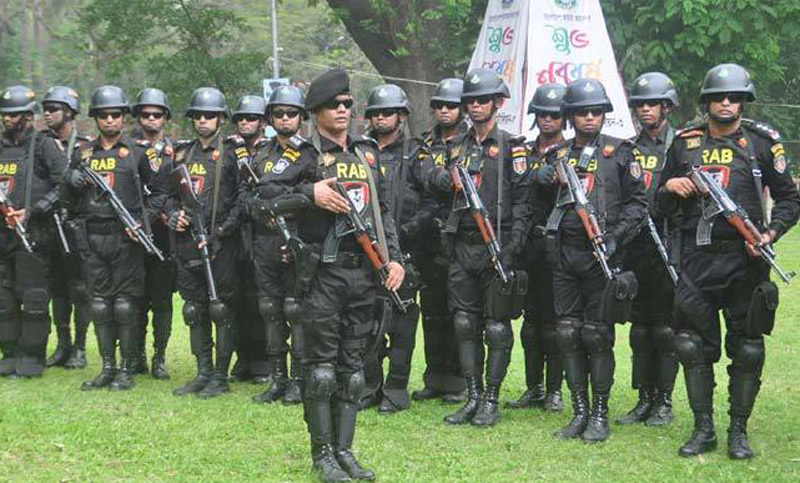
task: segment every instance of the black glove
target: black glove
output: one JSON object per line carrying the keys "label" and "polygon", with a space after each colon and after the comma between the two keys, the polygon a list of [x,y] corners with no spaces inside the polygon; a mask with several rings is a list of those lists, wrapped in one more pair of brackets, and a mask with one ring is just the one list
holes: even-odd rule
{"label": "black glove", "polygon": [[513,265],[516,258],[518,249],[515,242],[513,241],[502,247],[500,259],[502,266],[508,273],[514,265]]}
{"label": "black glove", "polygon": [[606,248],[606,252],[609,259],[614,256],[617,251],[618,245],[615,237],[609,235],[604,237],[604,241]]}
{"label": "black glove", "polygon": [[249,217],[254,220],[266,223],[271,219],[269,207],[269,202],[257,197],[249,199],[246,204]]}
{"label": "black glove", "polygon": [[434,178],[434,186],[441,190],[445,191],[451,189],[453,185],[453,179],[451,174],[449,170],[445,169],[441,169],[436,174]]}
{"label": "black glove", "polygon": [[[167,222],[167,227],[171,230],[175,231],[178,227],[178,222],[180,215],[180,211],[173,211],[169,216]],[[184,218],[190,222],[192,218],[188,214],[184,213]]]}
{"label": "black glove", "polygon": [[72,169],[67,172],[66,181],[69,187],[78,190],[85,189],[87,185],[87,178],[80,170]]}
{"label": "black glove", "polygon": [[536,175],[535,180],[539,183],[545,185],[552,185],[554,181],[555,167],[548,164],[543,166],[536,171]]}
{"label": "black glove", "polygon": [[227,220],[218,225],[215,229],[214,238],[219,239],[225,238],[232,234],[237,228],[237,224],[235,221]]}

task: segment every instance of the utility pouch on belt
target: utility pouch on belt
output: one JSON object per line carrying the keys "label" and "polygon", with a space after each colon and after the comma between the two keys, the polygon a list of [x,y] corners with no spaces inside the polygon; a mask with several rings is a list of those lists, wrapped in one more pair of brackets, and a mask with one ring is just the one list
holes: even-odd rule
{"label": "utility pouch on belt", "polygon": [[625,271],[620,273],[611,280],[607,281],[601,301],[601,320],[607,323],[624,323],[630,319],[633,301],[636,297],[638,290],[638,282],[633,271]]}
{"label": "utility pouch on belt", "polygon": [[488,318],[496,320],[506,320],[515,319],[521,316],[525,299],[528,289],[528,277],[526,271],[515,271],[510,274],[508,283],[504,283],[497,275],[492,281],[487,294],[485,308],[486,314]]}
{"label": "utility pouch on belt", "polygon": [[319,245],[306,245],[304,250],[299,254],[298,259],[294,261],[297,265],[297,281],[302,295],[307,294],[310,289],[312,281],[316,275],[320,261]]}
{"label": "utility pouch on belt", "polygon": [[754,290],[750,305],[748,309],[746,323],[746,333],[753,337],[757,337],[771,334],[775,323],[775,315],[779,300],[778,287],[773,281],[764,281],[757,286]]}
{"label": "utility pouch on belt", "polygon": [[84,253],[89,251],[88,239],[85,220],[68,220],[65,224],[68,233],[72,240],[74,240],[79,252]]}

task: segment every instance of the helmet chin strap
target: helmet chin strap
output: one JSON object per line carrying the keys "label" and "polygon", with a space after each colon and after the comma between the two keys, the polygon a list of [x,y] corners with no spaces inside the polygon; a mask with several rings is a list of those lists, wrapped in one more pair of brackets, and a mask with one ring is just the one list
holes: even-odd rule
{"label": "helmet chin strap", "polygon": [[744,104],[741,105],[736,115],[732,117],[722,117],[713,115],[710,111],[709,107],[709,103],[705,103],[705,109],[707,114],[709,118],[720,124],[732,124],[742,118],[744,110]]}

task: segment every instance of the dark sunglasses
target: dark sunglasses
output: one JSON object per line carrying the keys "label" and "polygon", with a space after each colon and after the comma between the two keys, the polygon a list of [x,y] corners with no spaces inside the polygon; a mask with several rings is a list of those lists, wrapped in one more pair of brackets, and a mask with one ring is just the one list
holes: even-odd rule
{"label": "dark sunglasses", "polygon": [[289,119],[293,119],[297,118],[301,113],[297,110],[271,110],[271,116],[276,119],[281,119],[288,116]]}
{"label": "dark sunglasses", "polygon": [[50,113],[59,112],[57,111],[62,111],[63,109],[61,106],[57,105],[44,105],[43,108],[44,111]]}
{"label": "dark sunglasses", "polygon": [[373,117],[381,116],[387,118],[392,116],[398,114],[398,110],[396,109],[389,108],[385,109],[373,110],[369,113],[368,117],[372,118]]}
{"label": "dark sunglasses", "polygon": [[163,118],[164,118],[165,114],[163,112],[141,111],[139,114],[139,118],[142,119],[152,119],[159,120]]}
{"label": "dark sunglasses", "polygon": [[337,110],[340,106],[344,106],[345,109],[351,109],[354,103],[352,98],[342,100],[334,99],[327,101],[320,106],[326,109],[333,110]]}
{"label": "dark sunglasses", "polygon": [[95,114],[95,118],[105,120],[110,117],[112,120],[116,120],[120,119],[123,115],[123,113],[119,111],[112,111],[110,112],[106,111],[102,111]]}
{"label": "dark sunglasses", "polygon": [[482,96],[471,98],[464,99],[463,102],[464,105],[470,105],[474,103],[477,103],[481,105],[486,105],[493,101],[496,97],[489,95],[485,96]]}
{"label": "dark sunglasses", "polygon": [[254,122],[262,120],[261,116],[250,114],[246,114],[248,115],[240,115],[236,117],[235,122],[245,121],[248,122]]}
{"label": "dark sunglasses", "polygon": [[562,114],[560,113],[548,112],[536,112],[536,116],[540,118],[549,118],[554,120],[558,120],[562,118]]}
{"label": "dark sunglasses", "polygon": [[459,108],[461,106],[457,103],[453,102],[435,101],[432,101],[430,105],[433,110],[439,110],[443,108],[447,108],[449,110],[454,110]]}
{"label": "dark sunglasses", "polygon": [[585,117],[590,114],[594,117],[599,117],[604,114],[604,110],[601,108],[591,108],[587,109],[580,109],[575,111],[575,115],[579,117]]}
{"label": "dark sunglasses", "polygon": [[736,104],[744,102],[746,98],[745,94],[735,93],[718,93],[709,95],[708,98],[711,102],[715,102],[719,103],[724,101],[726,99],[732,104]]}
{"label": "dark sunglasses", "polygon": [[193,120],[202,120],[200,119],[211,120],[216,119],[219,117],[219,113],[211,112],[194,112],[191,116]]}

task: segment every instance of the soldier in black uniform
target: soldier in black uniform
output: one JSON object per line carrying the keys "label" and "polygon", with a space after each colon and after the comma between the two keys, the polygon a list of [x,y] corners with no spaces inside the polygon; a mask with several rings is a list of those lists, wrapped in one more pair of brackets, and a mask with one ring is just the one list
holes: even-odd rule
{"label": "soldier in black uniform", "polygon": [[[520,337],[524,351],[526,390],[517,400],[509,401],[505,406],[513,409],[535,407],[551,411],[561,411],[563,407],[561,391],[564,369],[556,338],[555,317],[552,287],[552,268],[546,259],[544,229],[550,208],[545,200],[533,193],[531,199],[533,215],[527,231],[527,242],[521,257],[531,285],[526,298],[525,316],[520,332]],[[565,88],[559,84],[543,84],[537,88],[528,108],[528,114],[535,114],[535,126],[539,131],[539,135],[528,147],[529,171],[534,172],[545,162],[544,158],[548,150],[564,141],[563,134],[562,102]]]}
{"label": "soldier in black uniform", "polygon": [[[194,90],[185,116],[192,118],[197,139],[177,145],[174,162],[161,168],[164,173],[171,173],[174,165],[185,164],[191,178],[192,188],[201,202],[203,214],[193,213],[180,201],[179,186],[171,179],[162,184],[168,195],[169,228],[175,232],[174,249],[178,266],[177,287],[184,301],[183,312],[184,321],[190,329],[190,344],[197,363],[197,374],[195,378],[173,392],[177,396],[196,394],[201,398],[212,398],[229,391],[228,372],[234,347],[234,300],[238,286],[238,264],[240,247],[239,230],[240,226],[239,181],[234,143],[223,139],[220,131],[228,111],[224,95],[215,88],[204,87]],[[202,218],[209,237],[207,245],[212,255],[211,265],[218,296],[218,300],[210,300],[199,241],[192,234],[192,217]],[[216,326],[216,362],[212,357],[212,320]]]}
{"label": "soldier in black uniform", "polygon": [[[269,403],[282,399],[285,405],[301,403],[301,362],[303,351],[302,326],[299,319],[300,300],[295,267],[296,259],[287,265],[287,242],[274,219],[265,221],[254,220],[254,262],[258,295],[258,307],[265,322],[266,353],[272,373],[272,383],[265,392],[252,398],[255,402]],[[272,92],[266,107],[269,122],[277,134],[256,157],[253,164],[254,173],[259,177],[257,195],[259,200],[266,200],[285,194],[286,190],[294,184],[298,166],[317,161],[312,146],[298,134],[303,119],[308,119],[302,90],[294,86],[280,86]],[[291,374],[287,380],[287,355],[290,350],[287,340],[291,335]],[[294,220],[288,219],[287,228],[294,232],[296,228]]]}
{"label": "soldier in black uniform", "polygon": [[[547,163],[532,175],[542,189],[550,188],[556,202],[547,222],[548,240],[548,256],[553,264],[553,284],[556,319],[556,337],[562,356],[572,400],[574,416],[555,436],[561,439],[583,438],[586,442],[601,442],[608,438],[608,404],[615,366],[614,351],[614,323],[625,320],[608,320],[613,316],[604,312],[606,288],[619,286],[618,290],[627,293],[635,291],[635,282],[628,272],[624,278],[618,275],[614,282],[608,282],[595,255],[585,229],[565,186],[554,182],[555,162],[574,164],[588,199],[595,209],[611,267],[618,264],[615,255],[640,225],[646,213],[646,196],[640,168],[633,158],[633,143],[601,134],[606,112],[612,111],[613,107],[601,83],[593,79],[581,79],[568,84],[564,96],[563,113],[575,129],[576,136],[547,154]],[[589,408],[587,378],[591,379],[592,399],[591,414]]]}
{"label": "soldier in black uniform", "polygon": [[[414,264],[418,247],[428,242],[420,237],[422,219],[420,215],[421,197],[425,189],[422,178],[422,162],[427,155],[420,140],[408,136],[403,126],[410,112],[405,92],[397,85],[387,84],[376,87],[371,91],[364,115],[370,122],[369,136],[378,142],[380,163],[390,187],[389,201],[407,271],[403,286],[399,292],[402,299],[416,301],[419,282]],[[361,403],[362,409],[377,403],[379,413],[387,414],[407,409],[410,405],[408,383],[419,315],[419,305],[413,304],[406,308],[405,314],[394,307],[387,327],[379,329],[378,338],[365,356],[365,388]],[[383,304],[392,304],[387,298],[379,297],[378,313],[384,312],[381,308]],[[385,378],[383,372],[383,361],[387,356],[389,360],[389,368]],[[388,347],[383,333],[388,337]]]}
{"label": "soldier in black uniform", "polygon": [[[761,384],[761,375],[765,358],[764,335],[771,332],[778,300],[777,286],[769,280],[769,266],[759,258],[760,250],[748,245],[722,214],[705,215],[696,185],[686,175],[693,169],[700,169],[713,177],[734,202],[738,204],[762,233],[761,241],[764,245],[776,241],[797,223],[800,198],[791,176],[779,134],[765,124],[741,119],[745,103],[755,100],[755,89],[746,70],[737,64],[721,64],[708,71],[701,89],[700,103],[708,115],[708,122],[679,132],[669,151],[658,194],[660,207],[668,214],[679,208],[682,214],[680,229],[680,253],[681,279],[675,290],[674,322],[677,329],[675,350],[683,367],[689,401],[695,420],[694,430],[690,438],[679,450],[680,456],[694,456],[714,449],[717,443],[713,421],[714,363],[721,358],[721,337],[718,311],[723,310],[726,325],[725,350],[731,361],[727,368],[729,376],[729,406],[728,453],[732,459],[748,459],[754,456],[747,437],[747,423]],[[769,219],[762,196],[764,186],[768,187],[774,203]]]}
{"label": "soldier in black uniform", "polygon": [[[513,336],[510,320],[498,320],[490,313],[487,301],[492,295],[492,285],[496,275],[477,224],[464,204],[454,203],[444,228],[451,251],[448,273],[448,302],[454,315],[455,334],[458,342],[461,368],[467,384],[468,398],[462,409],[444,418],[447,424],[471,424],[484,427],[496,424],[500,417],[498,403],[499,391],[510,361]],[[529,215],[527,200],[528,185],[526,149],[522,138],[515,138],[497,126],[496,115],[505,98],[509,97],[508,87],[494,70],[479,68],[469,72],[465,78],[461,100],[474,125],[457,141],[452,144],[448,156],[447,168],[460,163],[472,177],[502,246],[502,264],[509,271],[522,245],[525,228]],[[446,168],[433,171],[432,187],[441,191],[453,190],[453,178]],[[484,357],[484,335],[489,350],[486,359],[486,391],[481,386]]]}
{"label": "soldier in black uniform", "polygon": [[[40,377],[44,370],[47,340],[50,331],[49,308],[49,266],[57,249],[52,214],[57,205],[59,189],[66,165],[66,158],[53,137],[33,129],[34,110],[36,106],[33,90],[23,86],[12,86],[5,90],[0,98],[0,111],[2,115],[3,133],[0,143],[0,189],[8,199],[3,218],[0,222],[0,350],[4,354],[0,364],[0,375],[15,378]],[[13,228],[18,224],[26,229],[33,252],[29,252]]]}
{"label": "soldier in black uniform", "polygon": [[[242,225],[242,247],[240,252],[239,269],[241,283],[236,299],[237,326],[235,343],[237,360],[231,371],[231,379],[240,381],[249,380],[256,384],[266,383],[269,379],[270,365],[267,355],[267,348],[265,322],[258,309],[258,297],[253,260],[263,255],[254,249],[254,239],[256,227],[245,218]],[[266,124],[266,102],[262,96],[246,95],[241,98],[232,114],[232,118],[237,132],[227,139],[235,145],[235,151],[241,177],[245,182],[242,187],[244,193],[248,193],[253,187],[254,180],[250,180],[244,164],[250,165],[253,159],[266,149],[268,142],[264,135]]]}
{"label": "soldier in black uniform", "polygon": [[[423,241],[417,248],[416,256],[420,282],[419,292],[426,366],[423,376],[424,388],[411,393],[413,400],[424,400],[438,398],[450,403],[464,402],[465,394],[465,380],[461,374],[452,315],[448,310],[446,281],[448,262],[442,248],[441,229],[452,204],[451,194],[424,190],[420,208],[419,239]],[[446,78],[439,82],[430,100],[430,104],[436,123],[432,130],[422,136],[429,154],[427,167],[435,169],[444,167],[449,146],[467,131],[461,106],[462,79]]]}
{"label": "soldier in black uniform", "polygon": [[[133,368],[138,352],[136,333],[144,287],[143,248],[126,229],[109,202],[105,198],[97,196],[97,191],[79,167],[83,165],[101,175],[129,212],[141,223],[146,223],[149,214],[146,209],[143,188],[149,182],[152,172],[143,149],[123,133],[125,116],[129,111],[129,105],[123,90],[116,86],[102,86],[92,94],[89,115],[94,118],[99,132],[98,138],[72,153],[72,160],[65,181],[69,189],[67,194],[74,209],[73,233],[89,284],[91,319],[94,323],[103,369],[95,379],[83,383],[82,390],[90,390],[108,387],[114,390],[126,390],[134,387]],[[118,372],[115,358],[117,339],[119,343],[122,361]]]}
{"label": "soldier in black uniform", "polygon": [[[634,271],[639,285],[631,316],[630,345],[632,352],[632,386],[640,392],[637,404],[625,415],[616,420],[616,424],[630,424],[642,422],[649,426],[663,426],[672,421],[672,392],[678,369],[678,362],[674,352],[674,332],[670,323],[673,294],[673,283],[647,226],[642,226],[638,236],[628,245],[624,266]],[[649,215],[661,239],[665,240],[664,219],[657,213],[655,199],[667,151],[675,136],[675,131],[669,124],[667,117],[671,110],[679,106],[677,93],[670,78],[661,72],[649,72],[636,77],[627,100],[642,128],[636,139],[635,158],[641,167],[647,192]]]}
{"label": "soldier in black uniform", "polygon": [[[86,280],[82,275],[81,262],[75,246],[75,241],[66,239],[71,253],[66,253],[61,249],[56,251],[51,268],[51,289],[53,313],[53,320],[57,333],[57,347],[45,362],[46,367],[59,366],[69,369],[84,368],[86,364],[85,345],[89,319],[89,303]],[[65,86],[52,86],[46,93],[42,101],[45,122],[52,137],[58,141],[66,153],[71,153],[92,139],[78,133],[74,121],[80,110],[79,96],[72,88]],[[70,233],[66,226],[69,216],[68,207],[61,205],[57,211],[65,236]],[[74,343],[71,336],[70,322],[74,312],[75,332]]]}
{"label": "soldier in black uniform", "polygon": [[[152,311],[153,339],[153,357],[151,363],[151,372],[154,379],[165,380],[170,377],[165,365],[165,355],[171,331],[173,308],[172,300],[176,282],[176,262],[170,257],[169,234],[166,223],[165,205],[156,206],[153,202],[162,198],[152,197],[151,208],[160,215],[154,218],[151,226],[154,242],[166,258],[163,262],[151,254],[145,254],[145,295],[143,301],[141,318],[137,333],[138,355],[134,370],[138,373],[147,373],[146,338],[148,319],[148,312]],[[159,172],[164,162],[174,156],[174,146],[172,141],[165,136],[164,130],[165,122],[171,118],[171,112],[167,96],[163,91],[153,88],[147,88],[140,91],[132,107],[132,111],[141,129],[141,136],[136,139],[137,143],[144,148],[150,167],[154,174]],[[146,191],[152,193],[155,189],[151,186],[146,186]]]}
{"label": "soldier in black uniform", "polygon": [[306,101],[306,108],[315,115],[316,126],[311,141],[317,154],[301,165],[286,165],[293,173],[291,180],[282,183],[287,189],[293,186],[307,205],[313,203],[315,207],[305,211],[297,219],[299,235],[310,247],[302,261],[304,278],[309,284],[300,310],[303,323],[304,413],[310,435],[314,466],[325,481],[347,481],[351,479],[374,479],[374,473],[361,467],[351,450],[360,396],[364,387],[363,356],[367,336],[374,328],[373,308],[375,304],[376,275],[362,248],[349,230],[346,215],[350,204],[333,188],[334,183],[342,183],[352,201],[379,239],[380,249],[388,261],[385,288],[396,289],[403,283],[404,274],[398,242],[387,200],[388,190],[381,169],[377,146],[370,138],[354,139],[348,135],[353,100],[349,93],[349,80],[345,70],[333,69],[317,77],[311,84]]}

